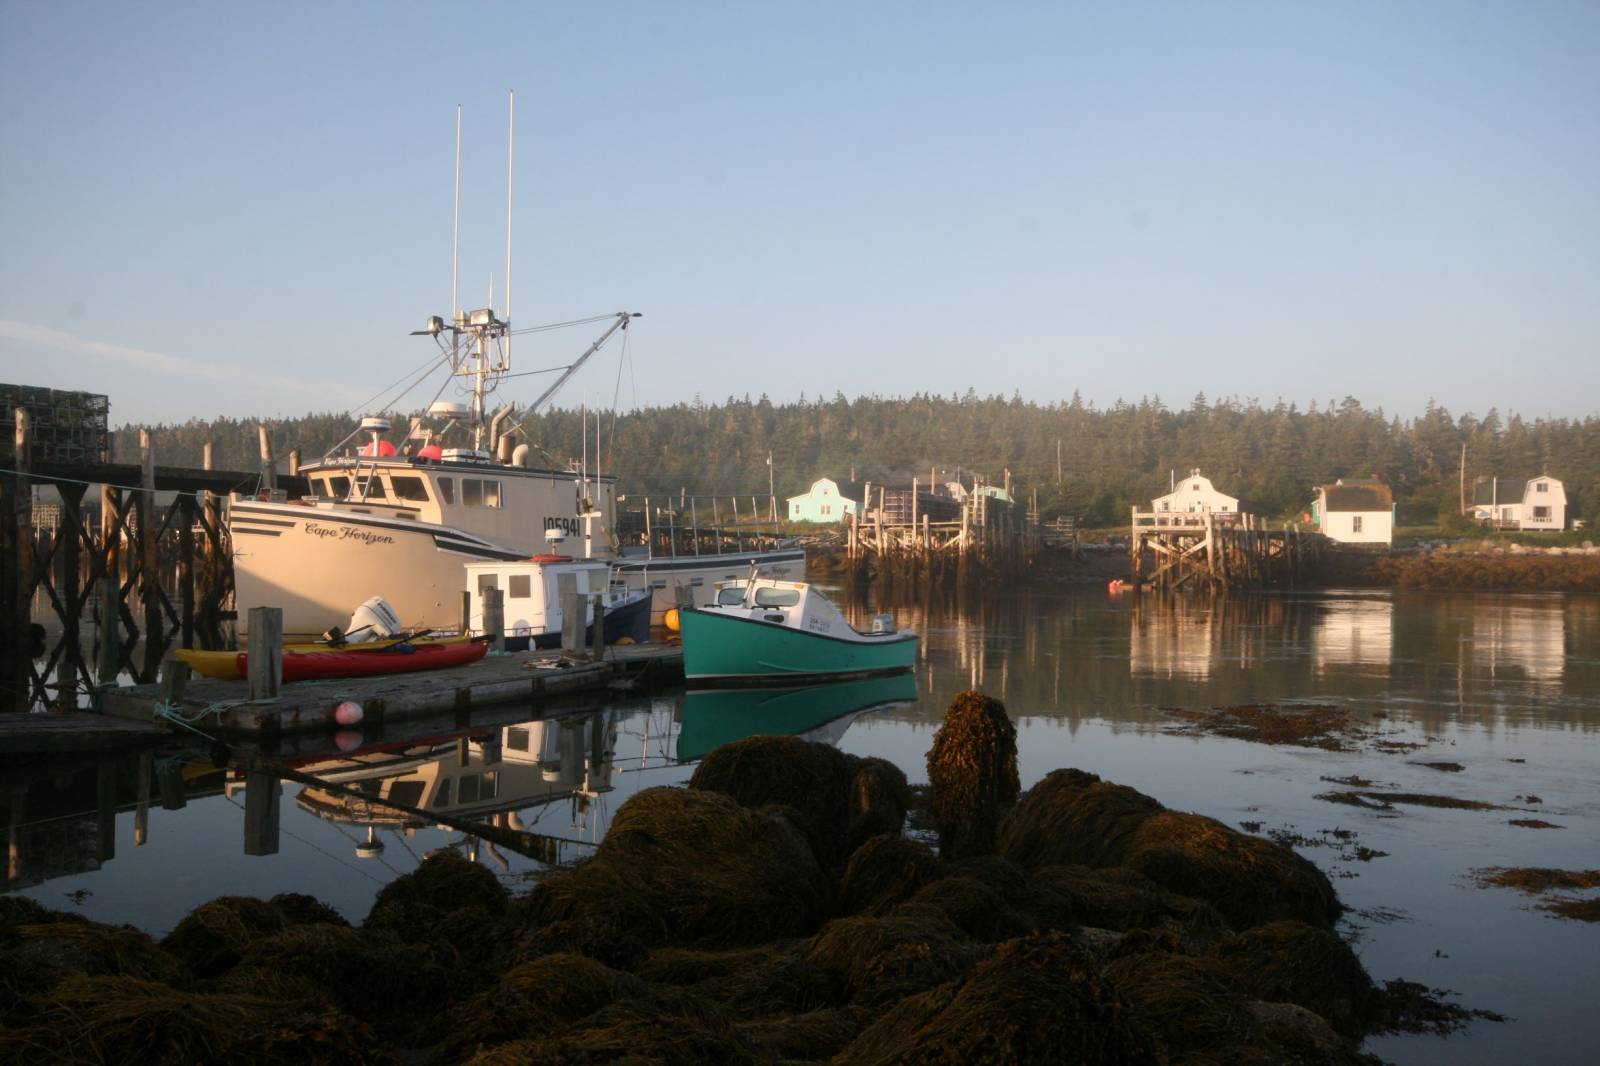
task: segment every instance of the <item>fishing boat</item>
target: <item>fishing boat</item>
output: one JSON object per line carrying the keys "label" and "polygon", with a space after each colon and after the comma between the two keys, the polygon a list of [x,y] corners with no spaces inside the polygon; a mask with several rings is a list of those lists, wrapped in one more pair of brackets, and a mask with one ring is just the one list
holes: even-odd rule
{"label": "fishing boat", "polygon": [[[409,673],[465,665],[483,658],[489,647],[484,641],[425,644],[400,644],[374,651],[322,651],[309,653],[285,652],[282,657],[282,680],[286,682]],[[248,652],[239,652],[235,654],[238,676],[248,676]]]}
{"label": "fishing boat", "polygon": [[507,651],[554,647],[562,642],[564,597],[569,594],[582,595],[585,605],[583,627],[593,626],[596,599],[601,602],[604,643],[642,643],[649,639],[652,592],[648,589],[630,588],[616,580],[612,566],[604,561],[579,560],[553,553],[517,561],[466,564],[466,590],[472,594],[470,625],[474,632],[488,632],[485,606],[486,592],[493,588],[501,593],[503,635]]}
{"label": "fishing boat", "polygon": [[[347,606],[377,592],[394,605],[407,629],[456,628],[464,563],[523,560],[549,551],[547,533],[560,533],[575,558],[613,561],[617,580],[634,589],[650,589],[655,620],[681,596],[708,603],[712,585],[755,567],[774,576],[804,578],[805,553],[796,547],[662,559],[626,551],[616,530],[617,477],[599,472],[599,456],[568,469],[537,466],[523,426],[612,338],[623,338],[640,315],[627,311],[556,324],[564,328],[605,323],[601,334],[529,405],[495,402],[508,379],[544,371],[513,372],[513,337],[556,326],[513,329],[509,222],[510,194],[508,165],[508,235],[503,307],[461,308],[453,281],[450,316],[433,315],[413,334],[437,345],[432,362],[461,399],[437,399],[405,426],[380,413],[369,415],[324,455],[299,466],[311,492],[291,501],[277,489],[231,496],[228,509],[239,631],[246,632],[252,606],[280,607],[286,637],[314,636],[341,619]],[[393,410],[423,382],[439,383],[426,364],[372,401],[378,411]]]}
{"label": "fishing boat", "polygon": [[890,615],[876,615],[870,633],[852,628],[837,607],[809,583],[755,577],[741,583],[720,584],[713,605],[680,610],[685,674],[690,681],[770,682],[776,679],[845,678],[907,670],[915,663],[919,638],[909,630],[896,631]]}
{"label": "fishing boat", "polygon": [[[468,643],[471,638],[465,635],[452,635],[440,637],[411,637],[403,635],[364,643],[296,642],[284,644],[284,656],[296,656],[338,654],[370,654],[389,650],[403,644],[419,647]],[[247,676],[240,664],[241,657],[238,652],[230,650],[209,651],[196,649],[177,649],[173,654],[200,676],[217,679],[239,679]]]}

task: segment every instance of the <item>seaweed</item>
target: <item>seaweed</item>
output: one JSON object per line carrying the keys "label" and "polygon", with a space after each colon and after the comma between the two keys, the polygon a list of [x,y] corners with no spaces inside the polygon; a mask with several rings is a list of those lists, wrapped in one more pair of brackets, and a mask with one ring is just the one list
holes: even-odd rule
{"label": "seaweed", "polygon": [[938,859],[924,844],[886,833],[872,837],[852,852],[839,887],[839,911],[844,914],[882,914],[909,898],[937,875]]}
{"label": "seaweed", "polygon": [[1346,735],[1350,732],[1350,712],[1337,706],[1304,704],[1249,704],[1201,711],[1166,709],[1166,713],[1189,724],[1172,731],[1187,734],[1207,734],[1276,745],[1281,744],[1312,747],[1333,751],[1352,750]]}
{"label": "seaweed", "polygon": [[937,910],[930,908],[904,909],[886,917],[854,916],[830,921],[805,947],[806,958],[834,977],[844,999],[863,1005],[885,1005],[952,980],[969,971],[983,950]]}
{"label": "seaweed", "polygon": [[782,805],[795,811],[819,851],[818,857],[825,866],[840,863],[846,858],[845,847],[854,809],[852,788],[858,771],[853,759],[830,745],[809,742],[797,737],[757,735],[718,747],[704,757],[689,780],[689,789],[726,794],[744,807]]}
{"label": "seaweed", "polygon": [[617,811],[610,829],[592,857],[569,872],[547,874],[535,891],[528,908],[539,923],[580,920],[604,924],[647,945],[730,946],[812,933],[832,906],[833,887],[805,836],[782,808],[748,809],[720,792],[657,787],[635,794]]}
{"label": "seaweed", "polygon": [[1017,762],[1016,731],[1002,703],[973,690],[958,694],[947,709],[926,758],[931,791],[930,806],[939,835],[940,854],[947,859],[987,854],[994,850],[999,819],[1016,800],[1020,789]]}
{"label": "seaweed", "polygon": [[1364,1034],[1381,1009],[1378,991],[1350,946],[1331,931],[1297,922],[1278,922],[1256,927],[1218,943],[1211,954],[1234,987],[1250,999],[1289,1002],[1315,1012],[1343,1035],[1354,1039]]}
{"label": "seaweed", "polygon": [[269,902],[252,897],[224,896],[200,905],[190,912],[161,942],[162,948],[186,963],[195,976],[205,978],[220,976],[238,962],[246,948],[254,941],[281,933],[287,925],[281,912]]}

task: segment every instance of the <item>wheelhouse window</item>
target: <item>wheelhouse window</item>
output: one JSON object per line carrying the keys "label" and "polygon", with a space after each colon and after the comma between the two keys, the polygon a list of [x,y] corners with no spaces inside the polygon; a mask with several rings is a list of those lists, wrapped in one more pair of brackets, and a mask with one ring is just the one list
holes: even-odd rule
{"label": "wheelhouse window", "polygon": [[404,476],[391,476],[391,484],[396,498],[403,500],[418,502],[428,502],[429,498],[424,479],[416,477]]}
{"label": "wheelhouse window", "polygon": [[436,482],[437,488],[441,502],[450,505],[455,504],[454,479],[449,477],[439,477]]}
{"label": "wheelhouse window", "polygon": [[502,507],[501,483],[497,480],[469,478],[462,478],[462,503],[469,507],[481,507],[498,508]]}
{"label": "wheelhouse window", "polygon": [[331,497],[342,498],[348,496],[350,489],[350,478],[342,476],[332,476],[328,483]]}
{"label": "wheelhouse window", "polygon": [[718,590],[717,603],[722,606],[737,606],[743,603],[744,593],[742,588],[723,588]]}
{"label": "wheelhouse window", "polygon": [[384,499],[386,495],[382,479],[375,476],[357,479],[356,486],[358,495],[368,499]]}
{"label": "wheelhouse window", "polygon": [[764,587],[756,589],[755,604],[759,607],[781,607],[792,606],[798,603],[800,598],[799,590]]}
{"label": "wheelhouse window", "polygon": [[531,598],[531,576],[514,574],[509,576],[509,582],[508,597],[512,599],[526,599]]}

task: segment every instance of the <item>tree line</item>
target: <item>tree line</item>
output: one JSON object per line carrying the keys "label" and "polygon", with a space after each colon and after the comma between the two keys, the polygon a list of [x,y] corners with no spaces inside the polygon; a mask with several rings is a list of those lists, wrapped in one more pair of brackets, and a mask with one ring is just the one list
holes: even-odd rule
{"label": "tree line", "polygon": [[[965,395],[807,399],[784,403],[731,397],[721,403],[682,403],[599,416],[600,470],[620,475],[624,494],[766,495],[770,481],[779,497],[801,493],[819,476],[905,486],[934,465],[982,475],[997,484],[1008,469],[1024,502],[1036,494],[1043,516],[1072,515],[1092,526],[1125,524],[1130,509],[1168,491],[1169,479],[1197,468],[1257,513],[1289,519],[1306,509],[1316,486],[1340,478],[1379,476],[1394,487],[1402,524],[1461,524],[1458,508],[1463,444],[1468,502],[1476,478],[1551,475],[1565,482],[1570,514],[1600,523],[1600,417],[1524,419],[1516,414],[1455,415],[1431,402],[1420,416],[1404,419],[1365,407],[1355,398],[1309,406],[1196,396],[1186,408],[1171,408],[1156,397],[1098,407],[1079,398],[1047,404],[968,391]],[[215,443],[219,469],[255,469],[258,424],[268,425],[279,459],[296,447],[308,461],[349,435],[359,416],[325,412],[290,419],[219,419],[150,426],[161,465],[199,465],[204,443]],[[594,413],[557,407],[527,420],[523,427],[539,465],[563,468],[583,455],[594,468],[597,426]],[[122,462],[137,455],[137,425],[116,430],[113,448]],[[396,412],[392,440],[400,437],[408,417]]]}

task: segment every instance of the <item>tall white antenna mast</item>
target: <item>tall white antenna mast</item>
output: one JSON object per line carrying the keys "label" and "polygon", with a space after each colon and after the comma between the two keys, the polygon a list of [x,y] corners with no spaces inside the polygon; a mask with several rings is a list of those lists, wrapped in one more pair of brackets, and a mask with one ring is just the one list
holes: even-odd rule
{"label": "tall white antenna mast", "polygon": [[508,90],[508,147],[506,256],[507,262],[505,288],[505,320],[506,324],[505,337],[506,368],[509,370],[512,340],[510,328],[512,301],[512,231],[514,136],[514,90]]}
{"label": "tall white antenna mast", "polygon": [[460,309],[458,295],[460,175],[462,106],[458,104],[456,130],[455,187],[453,225],[452,274],[452,323],[458,322]]}

